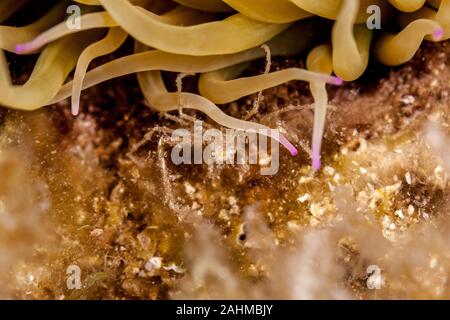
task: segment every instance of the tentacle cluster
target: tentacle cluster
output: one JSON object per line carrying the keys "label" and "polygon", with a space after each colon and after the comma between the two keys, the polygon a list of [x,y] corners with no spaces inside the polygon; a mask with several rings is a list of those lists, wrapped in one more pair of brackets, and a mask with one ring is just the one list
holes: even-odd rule
{"label": "tentacle cluster", "polygon": [[[188,0],[62,0],[38,21],[29,25],[18,27],[0,25],[0,105],[14,109],[34,110],[72,96],[72,111],[75,116],[79,111],[79,98],[82,90],[115,77],[136,73],[144,95],[153,109],[164,112],[186,108],[198,110],[224,126],[239,129],[269,129],[259,124],[228,116],[217,106],[292,80],[309,81],[315,104],[315,117],[312,141],[313,168],[320,169],[320,152],[328,102],[326,84],[341,85],[343,80],[352,81],[359,78],[367,68],[371,54],[382,63],[391,66],[403,64],[413,57],[423,40],[440,41],[450,38],[450,0]],[[262,44],[272,56],[290,55],[309,52],[307,59],[307,70],[291,68],[249,77],[239,77],[251,61],[265,56]],[[3,50],[18,54],[39,53],[39,58],[29,80],[21,86],[12,84]],[[199,75],[199,94],[168,92],[160,75],[165,71]],[[91,60],[117,50],[130,35],[136,40],[135,53],[112,61],[87,72]],[[1,0],[0,5],[0,24],[5,21],[26,4],[27,0]],[[75,4],[80,7],[82,14],[79,20],[79,28],[68,28],[66,9]],[[378,8],[381,30],[372,30],[366,22],[375,14]],[[275,137],[295,156],[297,150],[285,137]],[[71,71],[75,71],[72,82],[67,80]]]}

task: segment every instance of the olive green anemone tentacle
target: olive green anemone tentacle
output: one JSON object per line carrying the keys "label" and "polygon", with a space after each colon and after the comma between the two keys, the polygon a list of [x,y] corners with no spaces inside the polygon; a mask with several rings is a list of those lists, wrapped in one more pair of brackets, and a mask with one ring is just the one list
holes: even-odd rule
{"label": "olive green anemone tentacle", "polygon": [[413,12],[418,10],[423,7],[426,1],[427,0],[389,0],[390,3],[396,8],[401,11],[406,12]]}
{"label": "olive green anemone tentacle", "polygon": [[80,22],[81,27],[80,29],[68,28],[66,22],[62,22],[59,24],[40,34],[35,38],[28,42],[23,43],[19,42],[15,47],[15,53],[21,54],[32,53],[50,43],[69,35],[97,28],[108,28],[117,27],[118,25],[107,12],[96,12],[82,15]]}
{"label": "olive green anemone tentacle", "polygon": [[353,81],[360,77],[366,69],[369,61],[370,46],[372,38],[372,31],[367,29],[365,25],[354,25],[358,9],[359,0],[343,0],[342,6],[338,15],[332,31],[333,63],[334,73],[346,81]]}
{"label": "olive green anemone tentacle", "polygon": [[257,92],[294,80],[301,80],[311,82],[317,81],[337,85],[342,84],[342,80],[338,78],[298,68],[290,68],[261,75],[228,80],[226,79],[234,77],[240,73],[239,67],[234,66],[223,70],[204,74],[200,77],[199,88],[201,94],[215,103],[222,104],[228,103]]}
{"label": "olive green anemone tentacle", "polygon": [[[15,46],[14,50],[16,53],[23,54],[33,52],[54,41],[68,35],[75,33],[79,33],[87,30],[99,28],[108,28],[117,27],[118,25],[111,17],[108,13],[103,11],[103,12],[86,13],[80,17],[80,29],[68,29],[65,21],[53,26],[49,29],[34,38],[29,38],[37,32],[35,32],[28,34],[25,41],[15,41]],[[183,7],[179,7],[161,16],[154,15],[161,21],[167,23],[171,23],[171,21],[178,19],[202,22],[212,21],[213,17],[211,14]],[[48,18],[44,17],[39,30],[48,25],[52,20]],[[14,39],[12,33],[8,33],[10,40],[9,45],[11,48]],[[151,13],[146,10],[138,6],[137,9],[145,13]],[[32,26],[32,30],[38,29],[36,27]]]}
{"label": "olive green anemone tentacle", "polygon": [[98,57],[111,53],[118,49],[125,41],[128,36],[126,32],[119,27],[117,27],[109,30],[108,34],[103,39],[88,46],[81,54],[78,60],[74,75],[72,91],[72,114],[77,115],[79,111],[79,106],[80,96],[82,89],[82,84],[87,70],[91,61]]}
{"label": "olive green anemone tentacle", "polygon": [[[382,31],[376,31],[375,56],[386,65],[397,65],[410,60],[424,39],[436,41],[450,38],[450,0],[258,0],[174,0],[182,5],[172,1],[156,0],[77,0],[65,3],[31,25],[19,28],[0,26],[0,49],[22,54],[34,53],[43,50],[29,80],[22,86],[13,85],[3,51],[0,56],[0,104],[11,108],[32,110],[71,96],[76,114],[81,90],[116,77],[136,73],[145,96],[153,101],[153,108],[165,111],[178,108],[181,102],[188,107],[204,112],[223,125],[231,127],[257,125],[250,122],[231,118],[224,114],[215,104],[229,102],[249,94],[295,79],[309,80],[314,100],[315,115],[312,148],[313,167],[317,170],[320,166],[321,137],[323,133],[328,102],[326,83],[339,84],[343,80],[351,81],[360,77],[367,67],[373,34],[367,19],[377,17],[376,9],[380,8]],[[308,70],[292,68],[271,72],[267,62],[265,74],[252,77],[237,78],[248,63],[265,55],[259,46],[264,45],[267,55],[287,55],[297,53],[303,40],[313,45],[304,29],[295,27],[301,26],[300,20],[307,22],[318,22],[328,36],[331,28],[331,46],[323,45],[311,51],[307,59]],[[187,73],[200,73],[199,90],[205,97],[182,92],[168,93],[161,79],[161,71]],[[118,58],[87,72],[89,64],[95,57],[115,51],[128,35],[144,46],[145,51]],[[83,9],[80,29],[68,28],[64,17],[67,4],[78,3]],[[11,15],[25,0],[3,0],[0,4],[0,22]],[[403,28],[396,34],[385,34],[386,26],[393,27],[392,20]],[[63,84],[76,65],[74,80]],[[152,94],[149,84],[160,91],[157,100]],[[332,70],[338,77],[330,76]],[[108,35],[99,41],[109,29]],[[101,29],[94,32],[89,29]],[[328,42],[328,38],[319,40]]]}
{"label": "olive green anemone tentacle", "polygon": [[[297,68],[290,68],[266,74],[250,77],[235,79],[245,68],[245,65],[238,65],[216,71],[202,74],[199,81],[199,90],[201,94],[213,102],[220,104],[228,103],[243,97],[281,84],[293,80],[307,80],[305,81],[319,80],[336,85],[343,83],[340,79],[328,76],[325,76]],[[298,46],[288,53],[286,50],[281,54],[286,55],[303,53],[311,47],[318,35],[317,24],[305,22],[297,26],[302,37],[296,40]],[[269,50],[273,56],[277,56],[282,53],[275,47],[268,45]]]}
{"label": "olive green anemone tentacle", "polygon": [[[151,108],[161,112],[167,112],[182,109],[193,109],[204,113],[213,120],[225,127],[242,130],[253,130],[257,131],[262,129],[271,137],[275,139],[285,146],[292,155],[297,155],[297,150],[285,137],[278,135],[274,136],[270,135],[272,131],[267,127],[251,122],[241,120],[228,116],[218,107],[212,102],[201,96],[188,93],[179,92],[175,93],[168,93],[162,78],[160,71],[152,71],[148,72],[143,72],[138,74],[138,79],[140,87]],[[140,52],[147,48],[139,43],[135,43],[135,51]]]}
{"label": "olive green anemone tentacle", "polygon": [[228,5],[221,0],[173,0],[176,2],[187,7],[193,8],[194,9],[215,12],[229,12],[234,11]]}
{"label": "olive green anemone tentacle", "polygon": [[[443,34],[439,41],[441,41],[450,39],[450,0],[442,0],[437,1],[428,1],[433,8],[425,6],[419,10],[415,12],[400,15],[399,20],[401,26],[405,28],[408,25],[417,20],[423,19],[432,20],[438,23],[441,27],[443,31]],[[424,39],[429,40],[436,41],[436,35],[433,40],[433,36],[427,35]],[[433,9],[435,7],[437,11]],[[420,34],[424,34],[421,31]]]}
{"label": "olive green anemone tentacle", "polygon": [[199,95],[184,92],[182,93],[165,93],[154,97],[151,102],[154,107],[159,111],[167,112],[177,110],[179,109],[180,105],[185,109],[193,109],[206,114],[209,118],[223,126],[238,130],[252,130],[260,133],[265,132],[270,137],[278,141],[294,156],[298,153],[297,149],[282,135],[273,135],[271,129],[263,125],[256,123],[242,120],[229,116],[213,103],[207,99]]}
{"label": "olive green anemone tentacle", "polygon": [[438,9],[441,4],[441,0],[426,0],[427,5],[428,5],[435,9]]}
{"label": "olive green anemone tentacle", "polygon": [[436,15],[435,20],[437,22],[443,27],[444,31],[444,35],[441,40],[446,40],[450,38],[450,0],[441,0],[441,3],[439,7],[438,11]]}
{"label": "olive green anemone tentacle", "polygon": [[[83,83],[83,89],[89,88],[107,80],[134,73],[158,70],[187,73],[200,73],[213,71],[253,60],[264,56],[264,52],[259,48],[255,48],[238,53],[227,55],[201,56],[178,55],[156,50],[142,52],[119,58],[98,67],[88,72]],[[294,41],[298,36],[299,26],[293,26],[267,43],[274,55],[280,55],[297,51],[304,47],[300,41]],[[58,94],[51,102],[57,102],[69,97],[71,94],[72,83],[70,82],[65,84]]]}
{"label": "olive green anemone tentacle", "polygon": [[[311,81],[310,86],[311,92],[314,99],[314,121],[312,143],[312,166],[315,170],[319,170],[321,166],[321,153],[322,139],[325,126],[326,116],[328,105],[328,96],[326,88],[326,83],[322,81]],[[325,44],[316,47],[310,52],[307,58],[307,68],[310,70],[323,73],[328,75],[332,73],[333,68],[332,63],[332,50],[330,45]]]}
{"label": "olive green anemone tentacle", "polygon": [[[170,24],[162,17],[152,13],[139,6],[134,6],[127,2],[129,6],[125,7],[132,13],[121,19],[114,18],[107,12],[98,12],[86,14],[80,17],[81,29],[69,29],[64,22],[44,32],[29,42],[17,45],[15,51],[22,54],[32,52],[55,40],[70,34],[96,28],[108,28],[121,26],[138,40],[149,46],[168,52],[192,55],[207,55],[233,53],[248,49],[269,40],[287,28],[290,24],[268,24],[255,21],[238,14],[232,16],[222,21],[202,23],[194,26],[181,26]],[[206,17],[207,13],[197,11],[192,13],[200,17]],[[153,32],[142,32],[142,30],[156,30]],[[121,0],[120,6],[124,4],[126,0]],[[115,0],[107,3],[111,5]],[[114,9],[114,14],[118,14]],[[121,24],[121,20],[126,21]],[[218,37],[222,41],[217,41]]]}
{"label": "olive green anemone tentacle", "polygon": [[0,75],[3,77],[0,80],[0,105],[14,109],[27,110],[35,110],[47,104],[58,92],[69,74],[75,66],[79,56],[86,46],[98,39],[99,32],[89,32],[81,37],[73,36],[62,39],[50,45],[43,50],[29,79],[24,85],[12,85],[9,76],[5,59],[3,58],[0,63]]}
{"label": "olive green anemone tentacle", "polygon": [[167,112],[177,110],[181,107],[184,109],[191,109],[199,111],[206,114],[210,118],[222,126],[238,130],[252,130],[268,136],[278,141],[294,156],[298,153],[297,149],[283,136],[279,134],[274,135],[272,129],[257,123],[246,121],[231,117],[225,113],[216,105],[207,99],[199,95],[184,92],[178,93],[169,93],[166,88],[158,71],[153,72],[147,72],[145,77],[140,77],[140,85],[151,107],[156,110],[162,112]]}
{"label": "olive green anemone tentacle", "polygon": [[[336,20],[339,15],[341,6],[345,0],[289,0],[300,8],[315,15],[329,19]],[[371,14],[367,12],[368,6],[376,6],[379,8],[382,15],[387,15],[391,12],[388,2],[385,0],[356,0],[360,3],[358,12],[356,12],[355,23],[365,23]]]}
{"label": "olive green anemone tentacle", "polygon": [[429,19],[420,19],[412,22],[397,34],[386,34],[381,36],[377,41],[375,47],[375,53],[378,60],[382,63],[389,66],[396,66],[407,62],[413,57],[419,48],[425,36],[430,35],[432,36],[433,40],[438,41],[443,37],[444,33],[443,29],[439,23]]}
{"label": "olive green anemone tentacle", "polygon": [[223,1],[247,17],[260,21],[270,23],[287,23],[304,19],[313,16],[313,14],[303,10],[289,1],[290,0],[279,0],[275,1],[271,0],[225,0]]}
{"label": "olive green anemone tentacle", "polygon": [[[243,51],[262,44],[289,27],[289,24],[271,24],[255,21],[240,14],[236,14],[223,20],[193,26],[183,27],[170,25],[161,21],[151,13],[146,14],[139,10],[126,0],[100,0],[103,6],[119,24],[125,30],[137,40],[151,47],[172,53],[200,56],[227,54]],[[150,30],[143,33],[142,30]]]}
{"label": "olive green anemone tentacle", "polygon": [[[75,2],[86,5],[95,6],[100,6],[102,5],[99,0],[72,0]],[[155,2],[155,0],[135,0],[131,0],[130,2],[136,5],[143,6],[141,5],[145,5],[150,1]],[[167,3],[167,0],[156,0],[157,1],[166,1]]]}
{"label": "olive green anemone tentacle", "polygon": [[5,26],[0,26],[0,48],[10,52],[15,52],[16,47],[17,43],[21,43],[30,41],[44,31],[63,20],[64,16],[65,17],[68,1],[62,1],[48,12],[48,13],[37,21],[29,25],[21,27]]}
{"label": "olive green anemone tentacle", "polygon": [[[72,114],[77,115],[79,111],[79,103],[82,85],[89,63],[95,58],[112,52],[119,48],[125,41],[128,35],[124,30],[119,27],[111,28],[105,38],[91,45],[83,51],[78,61],[78,62],[74,77],[72,91]],[[189,24],[212,19],[211,15],[203,14],[200,15],[194,10],[182,7],[178,7],[160,17],[169,23],[189,25]]]}

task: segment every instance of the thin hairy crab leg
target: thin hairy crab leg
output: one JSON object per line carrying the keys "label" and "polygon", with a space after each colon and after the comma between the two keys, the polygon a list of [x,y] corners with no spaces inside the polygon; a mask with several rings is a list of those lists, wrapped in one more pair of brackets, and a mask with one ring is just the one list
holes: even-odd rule
{"label": "thin hairy crab leg", "polygon": [[[72,92],[72,113],[75,117],[79,112],[79,104],[83,81],[88,67],[91,61],[96,58],[110,53],[116,50],[124,43],[128,36],[128,35],[124,30],[119,27],[115,27],[110,29],[107,35],[101,40],[87,47],[82,53],[78,61],[74,76]],[[189,23],[193,20],[197,21],[199,20],[204,21],[204,15],[199,15],[192,10],[187,10],[184,8],[179,7],[162,16],[162,19],[167,19],[168,22],[178,22]]]}
{"label": "thin hairy crab leg", "polygon": [[[240,54],[225,56],[199,57],[176,55],[156,50],[152,51],[134,54],[111,61],[88,72],[83,85],[83,89],[89,88],[107,80],[134,73],[157,70],[176,72],[189,73],[187,74],[206,72],[224,68],[228,66],[252,60],[261,56],[260,50],[244,52]],[[64,85],[58,94],[50,103],[55,103],[70,96],[73,83],[69,82]],[[333,83],[340,80],[329,75],[329,78],[324,78],[325,82]]]}
{"label": "thin hairy crab leg", "polygon": [[[226,80],[223,78],[228,70],[206,73],[200,77],[199,88],[201,94],[215,103],[222,104],[231,102],[260,91],[280,85],[293,80],[301,80],[311,82],[317,81],[335,85],[342,85],[343,81],[339,78],[298,68],[290,68],[265,74],[255,76],[233,79],[235,80]],[[237,69],[234,66],[229,69]]]}
{"label": "thin hairy crab leg", "polygon": [[[206,114],[212,119],[218,123],[226,127],[237,129],[245,128],[257,131],[263,129],[268,130],[267,127],[254,123],[237,119],[227,115],[212,102],[198,95],[194,95],[189,93],[168,93],[165,85],[162,79],[160,71],[138,73],[138,79],[142,92],[152,108],[162,112],[166,112],[179,109],[180,105],[184,108],[197,110]],[[289,150],[288,151],[294,156],[299,152],[284,136],[280,135],[279,137],[273,137]],[[135,51],[145,50],[145,46],[136,42]],[[271,131],[266,131],[270,133]]]}
{"label": "thin hairy crab leg", "polygon": [[139,77],[140,85],[146,98],[152,108],[161,112],[166,112],[178,110],[181,105],[185,109],[193,109],[204,113],[213,120],[223,126],[238,130],[252,130],[258,132],[276,140],[284,146],[289,151],[292,156],[296,156],[298,153],[297,149],[281,134],[274,135],[273,130],[260,124],[242,120],[229,116],[213,103],[204,97],[195,94],[182,92],[169,93],[166,88],[158,71],[145,73],[148,75]]}
{"label": "thin hairy crab leg", "polygon": [[[268,79],[260,76],[256,77],[247,78],[247,81],[240,80],[235,82],[229,80],[236,78],[246,67],[245,63],[233,66],[212,72],[201,74],[199,81],[199,91],[206,97],[215,103],[226,103],[267,88],[272,84],[277,85],[281,83],[273,81],[284,75],[273,75]],[[286,55],[302,53],[308,49],[318,35],[317,26],[313,23],[303,22],[297,25],[298,32],[305,35],[299,39],[298,37],[289,41],[295,41],[296,47],[291,50],[288,48],[282,51],[278,50],[277,45],[267,44],[265,46],[270,52],[270,56]],[[252,80],[256,80],[256,83],[252,83]],[[249,83],[251,87],[247,87]]]}
{"label": "thin hairy crab leg", "polygon": [[[253,102],[253,106],[251,108],[243,118],[245,120],[249,120],[259,112],[260,104],[261,100],[263,96],[263,90],[260,90],[257,94],[256,98]],[[264,71],[264,75],[266,75],[271,72],[272,62],[272,54],[269,46],[265,44],[260,47],[265,51],[266,55],[265,67]]]}
{"label": "thin hairy crab leg", "polygon": [[[316,80],[335,85],[341,85],[343,81],[339,78],[316,73],[297,68],[290,68],[266,74],[243,78],[235,79],[246,67],[244,63],[208,73],[204,73],[200,76],[199,83],[199,92],[214,103],[223,104],[231,102],[243,97],[284,83],[293,80],[299,80],[312,81]],[[305,52],[311,45],[316,37],[313,25],[305,24],[302,30],[303,37],[295,41],[299,44],[296,50],[288,53],[284,52],[283,54],[296,54]],[[267,45],[270,50],[271,55],[276,56],[280,54],[271,44]]]}
{"label": "thin hairy crab leg", "polygon": [[169,111],[178,110],[178,104],[179,98],[184,109],[192,109],[200,111],[204,113],[214,121],[226,127],[238,130],[252,130],[258,133],[264,134],[276,140],[284,146],[289,151],[292,156],[296,156],[298,154],[298,150],[282,135],[277,136],[272,132],[273,130],[263,125],[247,121],[242,120],[226,115],[223,111],[210,101],[199,95],[184,92],[180,94],[174,93],[168,93],[157,96],[152,101],[152,106],[158,109],[158,111],[163,111],[167,112]]}
{"label": "thin hairy crab leg", "polygon": [[[110,79],[134,73],[156,70],[187,73],[187,74],[209,72],[256,59],[264,56],[264,52],[259,48],[255,48],[236,54],[199,57],[173,54],[156,50],[138,53],[123,57],[107,63],[92,70],[87,73],[83,86],[83,90]],[[303,46],[299,41],[295,41],[298,37],[298,31],[305,30],[304,26],[300,24],[292,27],[268,42],[272,52],[275,55],[291,54],[302,50]],[[47,104],[55,103],[71,96],[72,81],[64,85],[56,97]]]}

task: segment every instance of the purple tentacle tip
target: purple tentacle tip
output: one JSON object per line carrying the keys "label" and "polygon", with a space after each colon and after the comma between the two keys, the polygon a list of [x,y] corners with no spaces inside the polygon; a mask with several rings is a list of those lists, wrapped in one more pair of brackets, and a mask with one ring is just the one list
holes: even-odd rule
{"label": "purple tentacle tip", "polygon": [[315,171],[317,171],[321,169],[321,157],[320,152],[314,151],[313,150],[312,161],[312,166]]}
{"label": "purple tentacle tip", "polygon": [[314,160],[313,158],[312,165],[312,166],[315,171],[319,171],[321,167],[321,162],[320,158],[315,158]]}
{"label": "purple tentacle tip", "polygon": [[296,156],[298,155],[298,150],[294,147],[293,147],[289,150],[291,154],[291,155],[295,157]]}
{"label": "purple tentacle tip", "polygon": [[442,39],[444,37],[444,33],[445,33],[443,28],[440,28],[436,30],[433,34],[433,36],[432,36],[434,41],[438,41]]}
{"label": "purple tentacle tip", "polygon": [[279,139],[277,139],[290,153],[292,156],[296,156],[298,153],[298,151],[293,144],[288,141],[284,136],[280,135]]}
{"label": "purple tentacle tip", "polygon": [[344,84],[344,80],[342,78],[338,77],[334,77],[335,81],[335,84],[339,86],[343,85]]}
{"label": "purple tentacle tip", "polygon": [[76,116],[74,117],[78,116],[79,112],[79,108],[72,108],[71,112],[73,116]]}
{"label": "purple tentacle tip", "polygon": [[27,47],[23,44],[17,44],[15,48],[15,52],[18,54],[20,54],[24,52],[26,48]]}

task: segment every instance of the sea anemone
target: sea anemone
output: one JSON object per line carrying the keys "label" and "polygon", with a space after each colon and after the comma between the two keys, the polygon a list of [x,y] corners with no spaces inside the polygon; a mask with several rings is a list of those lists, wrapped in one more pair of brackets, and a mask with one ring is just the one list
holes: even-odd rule
{"label": "sea anemone", "polygon": [[[440,41],[450,38],[450,0],[320,0],[173,0],[76,0],[60,2],[45,15],[33,24],[20,27],[0,26],[0,49],[19,55],[39,53],[39,57],[28,81],[22,85],[13,85],[3,51],[0,55],[0,105],[14,109],[33,110],[52,104],[72,96],[72,113],[78,115],[80,91],[107,80],[136,72],[141,88],[152,109],[162,112],[190,108],[204,113],[221,125],[236,129],[268,129],[264,126],[250,121],[230,117],[217,106],[292,80],[308,81],[315,101],[315,117],[312,141],[312,167],[320,169],[321,143],[328,104],[326,84],[337,85],[358,79],[366,69],[371,55],[384,65],[393,66],[405,63],[413,57],[423,40]],[[296,68],[270,72],[255,76],[238,78],[250,61],[263,57],[298,54],[309,50],[306,70]],[[199,74],[199,94],[181,92],[169,93],[162,80],[161,71],[188,74]],[[118,49],[130,35],[136,40],[135,53],[118,58],[88,71],[91,61],[98,57],[110,54]],[[27,1],[3,0],[0,4],[0,23],[4,21]],[[74,15],[79,27],[70,26],[65,20],[69,5],[80,9],[81,16]],[[298,150],[282,135],[278,140],[295,156]],[[368,22],[378,18],[379,27],[374,27]],[[73,81],[67,81],[71,71],[75,71]]]}

